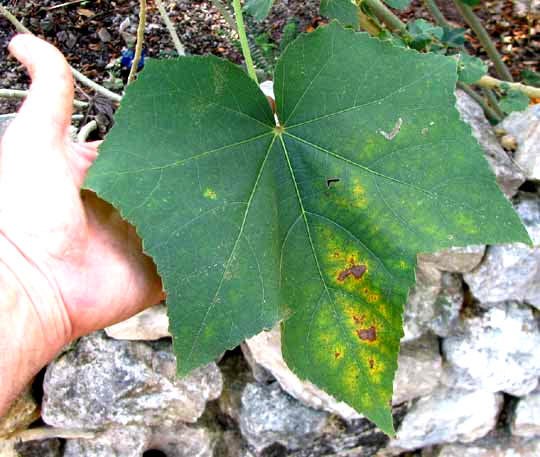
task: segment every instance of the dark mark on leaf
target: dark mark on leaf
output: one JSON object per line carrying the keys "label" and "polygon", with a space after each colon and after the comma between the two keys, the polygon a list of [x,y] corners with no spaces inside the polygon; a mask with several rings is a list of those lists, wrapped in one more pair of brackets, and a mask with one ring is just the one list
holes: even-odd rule
{"label": "dark mark on leaf", "polygon": [[353,265],[353,266],[347,269],[340,272],[338,276],[338,280],[340,281],[344,281],[348,276],[353,275],[356,280],[360,279],[366,271],[367,269],[365,265]]}
{"label": "dark mark on leaf", "polygon": [[358,336],[361,340],[372,342],[376,340],[377,339],[376,332],[376,328],[373,326],[369,327],[371,328],[355,330]]}
{"label": "dark mark on leaf", "polygon": [[371,359],[369,359],[369,368],[372,369],[374,368],[374,361],[371,357]]}
{"label": "dark mark on leaf", "polygon": [[337,351],[336,351],[334,355],[336,360],[337,359],[341,356],[341,353]]}
{"label": "dark mark on leaf", "polygon": [[365,316],[364,315],[358,316],[354,315],[353,318],[355,324],[362,324],[364,322],[365,318]]}
{"label": "dark mark on leaf", "polygon": [[329,189],[333,183],[336,183],[340,181],[340,179],[338,178],[329,178],[326,180],[326,184]]}

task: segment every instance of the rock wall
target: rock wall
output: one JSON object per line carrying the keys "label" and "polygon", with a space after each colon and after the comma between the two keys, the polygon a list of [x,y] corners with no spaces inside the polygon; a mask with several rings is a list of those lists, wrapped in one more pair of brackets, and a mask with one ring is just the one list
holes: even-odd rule
{"label": "rock wall", "polygon": [[[540,455],[540,358],[535,349],[540,347],[540,198],[535,183],[540,143],[529,140],[540,132],[540,113],[534,106],[524,113],[515,113],[504,121],[502,135],[514,135],[517,162],[503,149],[478,105],[465,94],[458,92],[457,106],[482,147],[503,191],[512,201],[536,246],[517,244],[455,248],[418,257],[417,284],[410,293],[404,316],[405,330],[395,382],[393,399],[397,438],[390,440],[349,406],[330,397],[310,383],[301,381],[287,368],[281,356],[279,328],[259,334],[217,361],[180,380],[176,375],[165,307],[161,304],[129,320],[83,338],[71,345],[47,368],[42,384],[41,418],[45,424],[63,432],[50,439],[20,443],[0,451],[1,456],[90,457],[112,456],[133,457],[261,457],[265,456],[332,457],[415,455],[427,457],[531,457]],[[36,419],[37,404],[27,392],[0,423],[0,436],[11,434]]]}

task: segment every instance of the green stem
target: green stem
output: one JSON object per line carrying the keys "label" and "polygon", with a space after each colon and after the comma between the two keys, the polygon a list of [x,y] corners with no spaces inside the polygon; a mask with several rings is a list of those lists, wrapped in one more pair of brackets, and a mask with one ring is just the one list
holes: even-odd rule
{"label": "green stem", "polygon": [[457,9],[471,28],[475,34],[488,55],[490,59],[493,63],[496,71],[500,78],[507,81],[514,81],[508,68],[502,60],[492,40],[478,18],[470,7],[464,4],[459,0],[453,0],[454,3]]}
{"label": "green stem", "polygon": [[457,82],[457,87],[468,95],[476,101],[482,108],[486,116],[490,119],[498,123],[502,120],[502,117],[497,114],[485,101],[482,97],[478,94],[468,85],[460,81]]}
{"label": "green stem", "polygon": [[135,50],[135,52],[127,82],[127,85],[134,81],[138,68],[139,63],[141,58],[144,39],[144,34],[146,19],[146,0],[139,0],[139,22],[137,32],[137,40]]}
{"label": "green stem", "polygon": [[403,33],[406,31],[406,27],[404,23],[395,15],[379,0],[362,0],[368,6],[378,19],[384,23],[393,31],[397,33]]}
{"label": "green stem", "polygon": [[233,7],[240,41],[243,54],[247,68],[248,74],[258,85],[258,82],[253,62],[250,51],[245,29],[242,12],[242,8],[240,4],[240,0],[233,0]]}
{"label": "green stem", "polygon": [[496,113],[498,114],[501,119],[504,118],[504,113],[501,109],[498,104],[498,100],[495,94],[492,89],[484,88],[482,88],[482,91],[486,97],[488,102]]}
{"label": "green stem", "polygon": [[423,0],[426,7],[435,20],[438,25],[449,30],[454,28],[446,19],[443,14],[438,7],[434,0]]}

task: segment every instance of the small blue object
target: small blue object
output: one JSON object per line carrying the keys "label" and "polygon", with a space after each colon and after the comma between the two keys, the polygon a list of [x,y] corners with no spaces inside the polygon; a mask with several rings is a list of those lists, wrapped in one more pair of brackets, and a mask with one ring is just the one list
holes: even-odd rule
{"label": "small blue object", "polygon": [[[135,53],[133,48],[129,48],[122,51],[121,64],[121,66],[127,68],[131,68],[131,66],[133,62]],[[144,65],[145,54],[145,50],[143,48],[141,55],[140,61],[139,61],[137,69],[138,71],[142,69]]]}

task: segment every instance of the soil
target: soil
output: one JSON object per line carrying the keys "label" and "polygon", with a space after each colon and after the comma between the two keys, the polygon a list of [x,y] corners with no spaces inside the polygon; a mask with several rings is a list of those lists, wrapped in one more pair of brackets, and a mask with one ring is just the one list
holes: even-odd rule
{"label": "soil", "polygon": [[[50,1],[0,0],[14,14],[34,33],[55,45],[64,53],[70,64],[98,83],[108,86],[114,91],[121,93],[122,80],[127,78],[128,68],[119,66],[120,57],[134,35],[138,19],[138,0]],[[164,0],[169,15],[187,52],[198,55],[211,53],[241,64],[242,58],[236,35],[210,1]],[[518,77],[521,70],[539,71],[540,37],[540,18],[529,15],[519,17],[514,13],[511,0],[486,1],[476,10],[514,75]],[[326,21],[319,16],[319,0],[276,0],[269,17],[260,24],[246,16],[251,43],[258,49],[254,53],[258,64],[269,73],[279,53],[279,45],[285,24],[296,23],[296,32],[310,31]],[[15,32],[11,24],[0,16],[0,88],[27,89],[29,81],[23,67],[8,55],[6,47]],[[149,0],[145,41],[145,56],[162,58],[176,55],[172,42],[153,2]],[[414,0],[404,12],[394,11],[404,20],[430,17],[421,0]],[[451,1],[437,1],[448,19],[457,26],[464,26]],[[14,112],[20,104],[19,100],[0,99],[0,114]],[[481,46],[469,32],[471,54],[486,58]],[[91,90],[77,84],[76,97],[82,100],[91,100],[93,95]]]}

